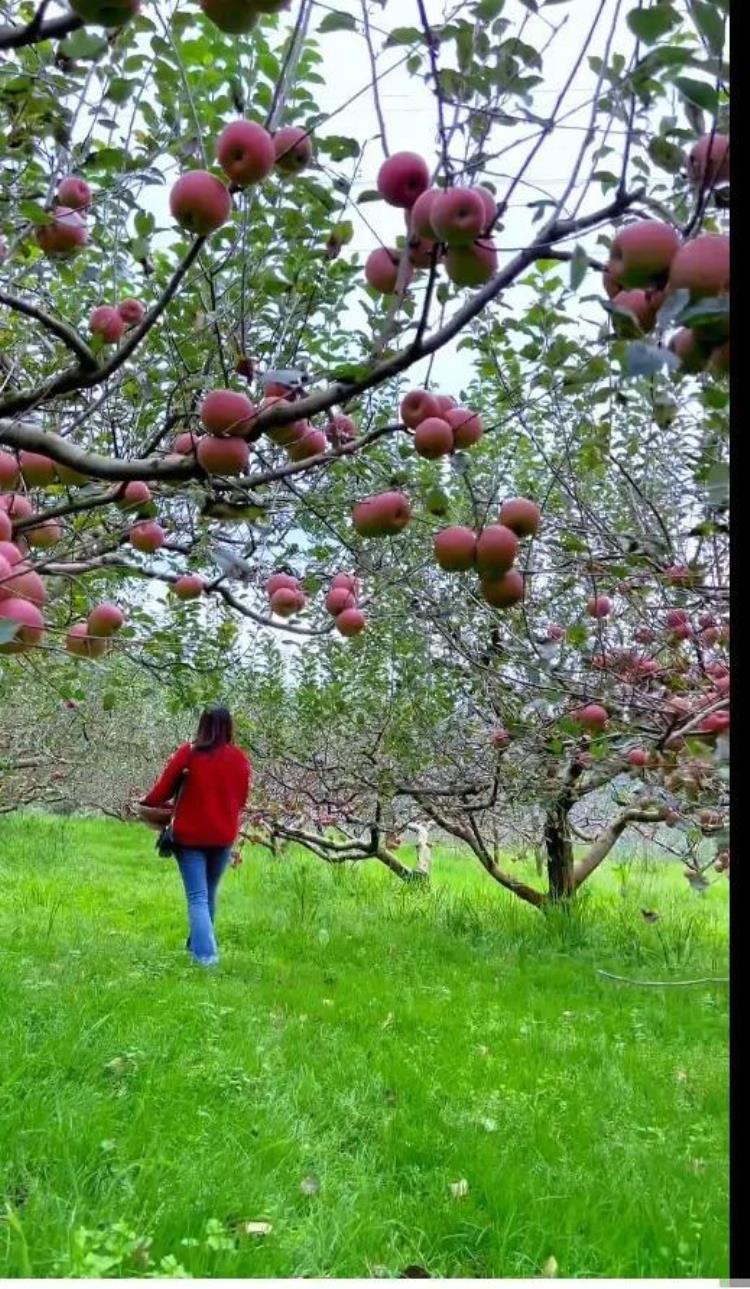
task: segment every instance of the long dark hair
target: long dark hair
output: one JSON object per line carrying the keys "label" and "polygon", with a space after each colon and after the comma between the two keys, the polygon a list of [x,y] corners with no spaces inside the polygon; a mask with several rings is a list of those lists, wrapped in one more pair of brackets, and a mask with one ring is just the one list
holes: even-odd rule
{"label": "long dark hair", "polygon": [[196,737],[193,746],[195,751],[211,751],[217,748],[233,742],[233,723],[231,714],[226,706],[214,706],[205,709],[200,717]]}

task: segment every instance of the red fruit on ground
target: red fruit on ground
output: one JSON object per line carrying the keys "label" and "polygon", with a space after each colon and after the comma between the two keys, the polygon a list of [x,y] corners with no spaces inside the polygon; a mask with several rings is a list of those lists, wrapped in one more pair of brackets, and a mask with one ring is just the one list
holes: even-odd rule
{"label": "red fruit on ground", "polygon": [[59,205],[72,210],[85,210],[91,205],[92,193],[90,187],[83,179],[73,176],[68,176],[59,183],[56,194],[56,201]]}
{"label": "red fruit on ground", "polygon": [[565,628],[558,624],[553,624],[548,625],[547,632],[547,639],[551,641],[560,641],[566,636]]}
{"label": "red fruit on ground", "polygon": [[258,415],[257,410],[246,395],[229,389],[217,389],[208,393],[202,402],[200,408],[200,418],[203,426],[210,435],[219,436],[235,436],[244,437],[252,430],[254,422]]}
{"label": "red fruit on ground", "polygon": [[519,538],[508,526],[500,524],[486,526],[479,536],[476,549],[476,562],[482,580],[493,581],[499,578],[510,569],[519,550]]}
{"label": "red fruit on ground", "polygon": [[414,446],[417,453],[426,459],[433,460],[452,453],[454,445],[454,433],[447,421],[439,417],[431,416],[420,422],[414,432]]}
{"label": "red fruit on ground", "polygon": [[114,344],[119,342],[125,330],[125,322],[118,309],[112,306],[102,305],[94,309],[90,316],[89,325],[91,332],[107,344]]}
{"label": "red fruit on ground", "polygon": [[268,131],[259,123],[238,119],[226,126],[219,136],[216,146],[217,161],[228,178],[241,187],[260,182],[272,172],[276,159],[274,141]]}
{"label": "red fruit on ground", "polygon": [[186,173],[179,178],[171,189],[169,201],[171,213],[181,227],[198,236],[206,236],[220,228],[229,218],[232,208],[231,197],[225,185],[215,176],[204,170],[194,170]]}
{"label": "red fruit on ground", "polygon": [[522,498],[507,499],[502,505],[499,514],[499,522],[514,531],[518,537],[534,536],[538,531],[541,518],[541,512],[539,506],[530,499]]}
{"label": "red fruit on ground", "polygon": [[465,450],[475,445],[483,435],[483,423],[481,417],[467,408],[459,407],[451,407],[441,414],[453,430],[454,450]]}
{"label": "red fruit on ground", "polygon": [[500,578],[482,578],[480,582],[481,593],[486,602],[496,608],[508,608],[523,600],[524,586],[523,576],[516,569],[511,569]]}
{"label": "red fruit on ground", "polygon": [[467,571],[474,567],[477,550],[477,536],[471,529],[461,526],[454,526],[442,530],[435,535],[434,542],[434,553],[438,564],[443,570],[452,572]]}
{"label": "red fruit on ground", "polygon": [[648,758],[647,752],[642,748],[637,747],[630,749],[627,755],[627,759],[630,765],[637,768],[642,768],[647,764]]}
{"label": "red fruit on ground", "polygon": [[311,161],[313,152],[312,141],[308,133],[299,127],[290,126],[282,128],[275,133],[273,140],[276,166],[283,174],[294,175],[301,173]]}
{"label": "red fruit on ground", "polygon": [[400,152],[391,156],[381,165],[377,180],[377,187],[380,194],[388,204],[401,208],[409,209],[413,207],[417,200],[429,188],[430,176],[426,161],[420,156],[411,152]]}
{"label": "red fruit on ground", "polygon": [[498,749],[506,747],[510,741],[510,735],[508,731],[503,728],[498,728],[493,731],[491,738],[491,741],[494,747]]}
{"label": "red fruit on ground", "polygon": [[351,637],[360,633],[366,627],[366,619],[364,614],[358,609],[354,607],[350,607],[345,609],[335,617],[335,623],[336,628],[342,636]]}

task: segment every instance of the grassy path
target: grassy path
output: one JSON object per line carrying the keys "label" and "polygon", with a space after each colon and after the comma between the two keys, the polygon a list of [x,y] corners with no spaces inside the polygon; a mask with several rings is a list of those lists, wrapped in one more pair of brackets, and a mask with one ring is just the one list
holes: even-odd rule
{"label": "grassy path", "polygon": [[[0,1275],[362,1276],[399,1273],[411,1263],[448,1277],[536,1275],[551,1256],[564,1276],[727,1276],[727,987],[638,989],[600,978],[595,968],[647,979],[726,975],[726,887],[720,883],[699,899],[672,869],[633,872],[623,891],[610,869],[575,916],[546,920],[499,892],[471,862],[440,857],[431,892],[406,890],[381,868],[333,869],[304,856],[277,862],[248,850],[244,869],[227,876],[219,904],[222,965],[210,974],[185,964],[182,901],[174,865],[153,855],[153,835],[135,825],[29,818],[0,820],[0,1012]],[[641,906],[661,912],[657,923],[646,922]]]}

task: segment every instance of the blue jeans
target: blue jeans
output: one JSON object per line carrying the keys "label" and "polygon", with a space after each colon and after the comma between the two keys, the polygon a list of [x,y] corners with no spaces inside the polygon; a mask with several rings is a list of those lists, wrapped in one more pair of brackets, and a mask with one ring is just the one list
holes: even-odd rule
{"label": "blue jeans", "polygon": [[195,960],[203,965],[215,965],[218,961],[218,948],[214,931],[216,893],[220,880],[230,861],[231,847],[181,847],[177,848],[177,860],[186,893],[189,923],[189,934],[187,947]]}

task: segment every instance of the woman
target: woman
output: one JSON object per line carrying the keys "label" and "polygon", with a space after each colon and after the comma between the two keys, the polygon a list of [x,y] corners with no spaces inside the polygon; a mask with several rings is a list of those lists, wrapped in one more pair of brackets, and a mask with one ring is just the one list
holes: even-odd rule
{"label": "woman", "polygon": [[204,965],[215,965],[219,960],[214,928],[216,894],[219,882],[230,861],[252,781],[252,766],[246,754],[234,744],[232,716],[225,706],[205,709],[200,719],[195,742],[183,744],[171,758],[159,780],[140,804],[144,806],[163,806],[178,795],[172,823],[176,854],[187,898],[189,934],[186,946],[196,961]]}

